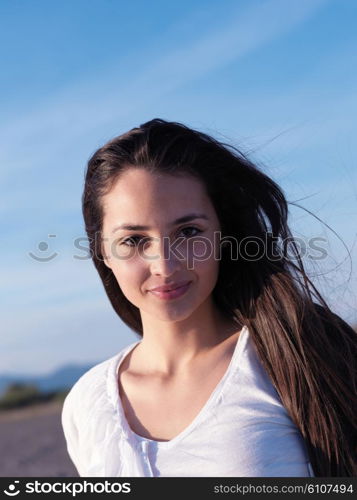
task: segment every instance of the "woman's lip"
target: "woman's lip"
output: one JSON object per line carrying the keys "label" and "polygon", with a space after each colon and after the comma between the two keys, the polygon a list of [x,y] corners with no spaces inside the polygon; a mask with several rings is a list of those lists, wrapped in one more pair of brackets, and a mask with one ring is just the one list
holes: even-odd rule
{"label": "woman's lip", "polygon": [[181,296],[186,293],[187,289],[188,289],[192,282],[191,281],[172,290],[168,291],[149,290],[150,292],[159,298],[168,300],[177,298]]}
{"label": "woman's lip", "polygon": [[180,284],[173,284],[172,286],[168,286],[168,284],[166,287],[164,286],[151,289],[148,290],[151,291],[166,292],[171,291],[180,288],[187,285],[191,281],[185,281],[187,282],[183,282]]}

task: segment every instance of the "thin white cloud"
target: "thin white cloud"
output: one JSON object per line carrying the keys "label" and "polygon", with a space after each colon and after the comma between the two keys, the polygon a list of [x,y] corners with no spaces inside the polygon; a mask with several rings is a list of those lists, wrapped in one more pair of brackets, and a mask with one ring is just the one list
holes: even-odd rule
{"label": "thin white cloud", "polygon": [[14,317],[7,314],[4,319],[11,329],[1,343],[0,360],[1,373],[17,373],[40,374],[48,372],[65,364],[73,362],[77,363],[98,362],[114,355],[122,348],[138,338],[121,321],[111,309],[110,305],[104,302],[89,300],[81,302],[77,300],[74,304],[70,302],[62,306],[48,306],[34,311],[28,315]]}
{"label": "thin white cloud", "polygon": [[[151,101],[188,83],[288,33],[310,17],[325,4],[327,0],[303,0],[291,3],[284,0],[270,0],[244,11],[238,9],[234,14],[230,13],[225,26],[218,31],[211,30],[207,34],[202,26],[204,34],[195,41],[181,42],[180,47],[164,55],[152,54],[153,59],[144,66],[144,71],[135,75],[134,79],[125,77],[125,71],[109,69],[103,82],[95,77],[91,82],[76,84],[44,101],[40,107],[3,125],[0,131],[2,153],[0,158],[3,174],[11,175],[16,169],[33,167],[38,162],[48,162],[57,154],[61,154],[64,144],[75,143],[77,138],[96,130],[104,124],[114,120],[126,121],[131,118],[133,112],[147,108]],[[108,81],[113,81],[112,90],[108,92]],[[138,67],[143,65],[139,55]]]}
{"label": "thin white cloud", "polygon": [[[99,282],[91,260],[82,260],[74,259],[72,255],[86,255],[75,248],[53,248],[43,255],[34,249],[33,254],[41,258],[61,253],[61,255],[56,256],[48,262],[41,262],[27,255],[21,264],[8,266],[5,261],[1,266],[0,270],[2,289],[7,291],[1,304],[22,301],[27,310],[31,309],[36,304],[40,307],[45,304],[54,303],[60,304],[72,297],[91,297],[95,300],[95,296],[99,297]],[[63,255],[65,250],[67,255]]]}

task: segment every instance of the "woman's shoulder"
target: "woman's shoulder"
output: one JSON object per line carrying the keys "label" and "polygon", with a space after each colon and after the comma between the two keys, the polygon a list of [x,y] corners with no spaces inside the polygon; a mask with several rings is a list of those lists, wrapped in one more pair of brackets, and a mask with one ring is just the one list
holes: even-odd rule
{"label": "woman's shoulder", "polygon": [[107,397],[108,378],[113,375],[120,360],[128,348],[127,346],[113,356],[95,365],[84,373],[74,384],[68,393],[64,401],[62,413],[67,413],[74,410],[78,413],[85,412],[89,408],[93,410],[96,406],[105,404]]}
{"label": "woman's shoulder", "polygon": [[112,418],[114,413],[116,386],[115,382],[117,366],[129,347],[127,345],[117,354],[93,366],[78,379],[65,398],[62,409],[61,420],[63,430],[67,445],[68,452],[80,475],[94,474],[94,469],[98,471],[95,467],[90,474],[88,468],[92,459],[93,449],[99,449],[102,445],[106,435],[110,435],[111,430],[119,429],[118,420]]}
{"label": "woman's shoulder", "polygon": [[116,355],[99,363],[95,365],[84,373],[75,383],[72,387],[70,391],[67,396],[78,397],[78,396],[85,397],[85,395],[92,393],[105,383],[105,379],[110,365],[119,355]]}

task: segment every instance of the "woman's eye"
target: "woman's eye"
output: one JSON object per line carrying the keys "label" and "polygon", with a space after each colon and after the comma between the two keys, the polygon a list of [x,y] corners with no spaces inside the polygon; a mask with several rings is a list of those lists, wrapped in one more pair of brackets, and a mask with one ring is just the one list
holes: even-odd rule
{"label": "woman's eye", "polygon": [[[120,243],[123,245],[131,247],[135,247],[139,244],[143,244],[149,238],[145,238],[137,235],[135,235],[128,238]],[[194,231],[196,231],[196,234],[192,234],[192,233],[188,235],[186,234],[187,237],[195,236],[197,234],[202,232],[202,231],[195,227],[188,227],[181,229],[180,232],[189,231],[189,232]]]}
{"label": "woman's eye", "polygon": [[[141,242],[144,239],[139,236],[132,236],[124,241],[120,244],[131,247],[137,246],[137,244]],[[138,240],[140,241],[137,241]]]}
{"label": "woman's eye", "polygon": [[[196,234],[203,232],[202,231],[195,227],[188,227],[184,228],[180,231],[188,231],[186,230],[193,231],[191,230],[196,231],[198,232]],[[187,235],[190,236],[195,236],[195,234],[189,234],[191,235]]]}

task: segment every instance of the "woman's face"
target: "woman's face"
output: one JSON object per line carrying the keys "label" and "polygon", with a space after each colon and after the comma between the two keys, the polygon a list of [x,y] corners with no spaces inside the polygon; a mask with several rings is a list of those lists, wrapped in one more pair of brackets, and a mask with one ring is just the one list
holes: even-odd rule
{"label": "woman's face", "polygon": [[[140,309],[141,314],[150,315],[163,321],[179,321],[187,318],[206,302],[210,304],[210,296],[217,282],[219,269],[219,259],[217,253],[221,228],[216,213],[203,184],[199,180],[189,176],[175,177],[165,174],[153,174],[143,169],[131,167],[120,176],[109,193],[103,199],[103,256],[105,264],[112,270],[123,293],[129,301]],[[149,290],[155,287],[187,282],[191,282],[184,295],[171,299],[161,298]],[[147,227],[135,230],[117,227],[126,225],[136,225]],[[192,219],[180,223],[174,222],[186,216],[193,216]]]}

